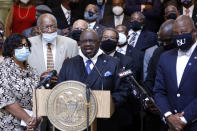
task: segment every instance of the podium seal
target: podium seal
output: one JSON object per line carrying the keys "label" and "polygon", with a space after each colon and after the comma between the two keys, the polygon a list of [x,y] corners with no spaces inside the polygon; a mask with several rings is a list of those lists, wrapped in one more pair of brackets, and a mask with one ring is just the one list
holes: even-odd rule
{"label": "podium seal", "polygon": [[48,98],[46,108],[47,115],[51,123],[58,129],[64,131],[80,131],[86,129],[87,125],[87,106],[89,106],[89,126],[93,122],[96,116],[97,112],[97,105],[96,98],[92,92],[90,90],[90,102],[91,103],[87,104],[86,95],[86,85],[80,82],[76,81],[66,81],[59,84],[53,88]]}

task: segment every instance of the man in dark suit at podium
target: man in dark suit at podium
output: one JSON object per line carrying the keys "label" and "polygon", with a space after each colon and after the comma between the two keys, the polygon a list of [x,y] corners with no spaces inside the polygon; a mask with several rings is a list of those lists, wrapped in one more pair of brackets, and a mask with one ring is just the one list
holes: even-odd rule
{"label": "man in dark suit at podium", "polygon": [[[60,72],[58,80],[58,83],[68,80],[74,80],[82,82],[88,85],[90,89],[94,90],[110,90],[112,95],[113,100],[115,104],[115,108],[117,108],[126,102],[127,92],[127,87],[123,87],[118,76],[119,68],[119,60],[116,59],[101,53],[103,52],[99,49],[100,43],[98,35],[95,31],[89,29],[84,31],[81,35],[80,40],[80,45],[81,49],[79,55],[70,59],[65,61]],[[98,130],[101,131],[107,131],[111,130],[115,131],[117,130],[116,125],[112,125],[112,124],[109,119],[98,119]],[[100,71],[101,77],[99,74]],[[97,70],[96,68],[98,68],[98,72]],[[102,85],[103,85],[103,89],[102,89]]]}

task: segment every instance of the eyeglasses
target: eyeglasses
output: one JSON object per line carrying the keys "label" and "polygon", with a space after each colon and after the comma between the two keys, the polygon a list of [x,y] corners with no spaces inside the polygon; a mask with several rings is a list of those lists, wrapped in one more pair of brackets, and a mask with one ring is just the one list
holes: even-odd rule
{"label": "eyeglasses", "polygon": [[48,32],[50,28],[52,32],[53,31],[57,30],[57,26],[55,25],[51,25],[49,26],[41,26],[41,30],[45,32]]}
{"label": "eyeglasses", "polygon": [[26,44],[21,44],[16,48],[18,49],[22,49],[23,47],[28,48],[29,48],[28,43],[24,43]]}
{"label": "eyeglasses", "polygon": [[80,43],[83,44],[88,43],[89,41],[90,44],[94,44],[99,40],[94,40],[88,39],[90,40],[81,40]]}

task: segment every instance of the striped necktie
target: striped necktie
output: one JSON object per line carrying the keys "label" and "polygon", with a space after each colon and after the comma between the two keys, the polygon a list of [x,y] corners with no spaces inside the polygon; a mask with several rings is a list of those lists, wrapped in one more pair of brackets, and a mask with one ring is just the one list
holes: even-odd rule
{"label": "striped necktie", "polygon": [[134,47],[135,42],[137,34],[138,33],[134,32],[131,34],[131,39],[130,39],[128,44]]}
{"label": "striped necktie", "polygon": [[47,70],[53,70],[54,68],[53,53],[52,55],[51,43],[48,43],[47,46],[48,46],[47,51]]}

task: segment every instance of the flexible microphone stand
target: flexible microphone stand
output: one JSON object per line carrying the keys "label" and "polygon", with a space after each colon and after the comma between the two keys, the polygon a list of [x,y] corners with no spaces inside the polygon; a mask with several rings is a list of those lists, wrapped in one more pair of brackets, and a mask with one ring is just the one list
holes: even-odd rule
{"label": "flexible microphone stand", "polygon": [[131,86],[132,87],[133,87],[132,84],[133,86],[132,80],[138,88],[139,89],[140,89],[142,95],[139,96],[142,96],[143,95],[147,97],[150,101],[156,108],[159,112],[159,114],[163,116],[165,119],[170,128],[174,129],[173,130],[173,131],[177,131],[176,127],[169,121],[167,117],[165,117],[159,108],[155,103],[152,97],[150,96],[149,95],[145,89],[138,83],[132,74],[132,73],[126,76],[127,77],[129,78],[128,81]]}

